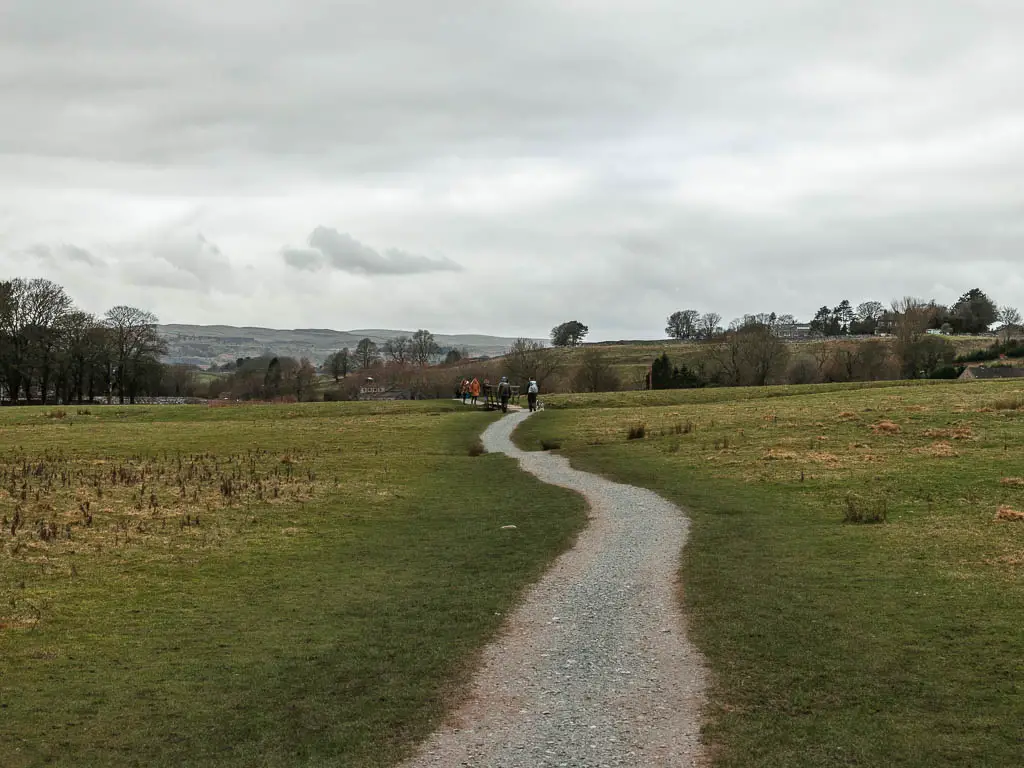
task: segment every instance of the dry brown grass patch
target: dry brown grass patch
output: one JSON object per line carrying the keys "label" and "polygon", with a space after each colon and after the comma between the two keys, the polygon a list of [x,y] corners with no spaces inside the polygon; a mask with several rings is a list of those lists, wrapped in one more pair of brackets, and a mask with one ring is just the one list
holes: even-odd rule
{"label": "dry brown grass patch", "polygon": [[987,559],[983,561],[988,565],[1007,566],[1011,566],[1016,567],[1024,565],[1024,554],[1019,553],[1017,554],[1013,554],[1003,555],[996,558]]}
{"label": "dry brown grass patch", "polygon": [[930,428],[924,431],[924,436],[931,438],[937,438],[959,440],[970,440],[974,439],[973,430],[969,425],[965,427],[959,427],[940,429],[942,428]]}
{"label": "dry brown grass patch", "polygon": [[795,460],[800,456],[795,452],[779,448],[770,448],[764,456],[764,460]]}
{"label": "dry brown grass patch", "polygon": [[838,418],[845,420],[850,419],[854,419],[858,418],[856,414],[849,411],[845,411],[838,414]]}
{"label": "dry brown grass patch", "polygon": [[899,434],[902,430],[898,424],[888,420],[882,420],[875,424],[869,425],[871,430],[876,434]]}
{"label": "dry brown grass patch", "polygon": [[1005,505],[998,508],[994,519],[998,521],[1024,521],[1024,512],[1019,511]]}
{"label": "dry brown grass patch", "polygon": [[11,454],[0,457],[0,521],[3,531],[0,541],[9,545],[10,553],[26,560],[38,554],[59,558],[81,547],[98,549],[151,542],[155,551],[205,546],[211,536],[216,541],[243,528],[254,510],[289,503],[302,503],[318,497],[328,486],[312,468],[312,454],[278,456],[260,449],[237,454],[154,455],[129,457],[77,458],[50,451],[40,455]]}
{"label": "dry brown grass patch", "polygon": [[831,453],[825,452],[808,452],[807,458],[814,462],[831,464],[840,462],[839,457]]}
{"label": "dry brown grass patch", "polygon": [[923,454],[939,458],[953,458],[959,455],[948,441],[936,441],[930,445],[914,449],[915,453]]}
{"label": "dry brown grass patch", "polygon": [[1024,486],[1024,478],[1016,477],[1005,477],[1000,479],[1000,484],[1006,486]]}

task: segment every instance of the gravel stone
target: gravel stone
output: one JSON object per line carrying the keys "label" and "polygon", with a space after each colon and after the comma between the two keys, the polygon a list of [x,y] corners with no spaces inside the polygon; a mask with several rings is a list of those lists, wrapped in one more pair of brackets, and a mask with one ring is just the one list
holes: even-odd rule
{"label": "gravel stone", "polygon": [[463,702],[441,729],[430,736],[406,767],[463,766],[506,768],[645,766],[704,766],[705,757],[699,738],[699,718],[705,690],[706,670],[703,658],[687,639],[686,622],[679,605],[678,558],[686,540],[688,521],[680,509],[650,491],[572,469],[565,457],[547,452],[522,452],[511,443],[510,434],[530,413],[512,413],[489,427],[481,437],[487,452],[503,452],[518,459],[522,468],[546,482],[582,493],[590,506],[590,523],[571,550],[561,556],[513,613],[500,637],[484,650],[481,666]]}

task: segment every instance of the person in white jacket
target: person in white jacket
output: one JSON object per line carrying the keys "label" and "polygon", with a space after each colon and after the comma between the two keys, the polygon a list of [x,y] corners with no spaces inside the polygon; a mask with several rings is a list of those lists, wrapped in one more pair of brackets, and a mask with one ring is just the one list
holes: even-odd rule
{"label": "person in white jacket", "polygon": [[539,388],[537,383],[534,379],[530,379],[527,392],[529,411],[533,412],[536,411]]}

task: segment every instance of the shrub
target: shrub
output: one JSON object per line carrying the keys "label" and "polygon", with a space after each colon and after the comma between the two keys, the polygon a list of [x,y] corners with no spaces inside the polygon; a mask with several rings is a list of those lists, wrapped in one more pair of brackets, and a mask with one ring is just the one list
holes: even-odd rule
{"label": "shrub", "polygon": [[957,379],[963,372],[965,366],[961,365],[947,365],[936,369],[930,374],[929,378],[934,379]]}
{"label": "shrub", "polygon": [[999,359],[1000,355],[1004,355],[1008,357],[1024,357],[1024,344],[1019,339],[1002,343],[997,342],[990,347],[985,349],[979,350],[969,354],[958,356],[955,361],[959,363],[974,362],[981,362]]}
{"label": "shrub", "polygon": [[557,439],[541,439],[540,444],[543,450],[547,451],[550,450],[557,450],[561,448],[561,441]]}
{"label": "shrub", "polygon": [[844,523],[873,524],[887,522],[887,500],[883,497],[867,499],[856,494],[847,494],[845,501]]}
{"label": "shrub", "polygon": [[813,383],[817,380],[818,376],[817,370],[813,360],[806,357],[800,357],[793,361],[789,367],[786,374],[786,379],[789,384],[809,384]]}
{"label": "shrub", "polygon": [[627,436],[627,440],[643,439],[646,435],[646,423],[638,423],[633,425],[628,429]]}

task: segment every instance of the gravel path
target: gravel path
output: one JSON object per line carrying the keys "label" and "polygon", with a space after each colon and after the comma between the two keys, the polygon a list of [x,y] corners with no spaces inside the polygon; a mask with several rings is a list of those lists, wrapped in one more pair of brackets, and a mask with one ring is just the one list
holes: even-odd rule
{"label": "gravel path", "polygon": [[429,738],[407,768],[435,766],[505,768],[704,765],[698,726],[705,678],[703,659],[687,638],[684,618],[679,607],[677,574],[679,554],[686,539],[687,520],[679,509],[653,493],[572,469],[566,459],[555,454],[522,452],[513,446],[509,435],[530,412],[508,414],[485,431],[482,441],[489,452],[503,452],[519,459],[522,468],[546,482],[582,492],[591,507],[591,522],[573,549],[561,556],[510,617],[503,633],[483,654],[483,663],[466,700],[444,727]]}

